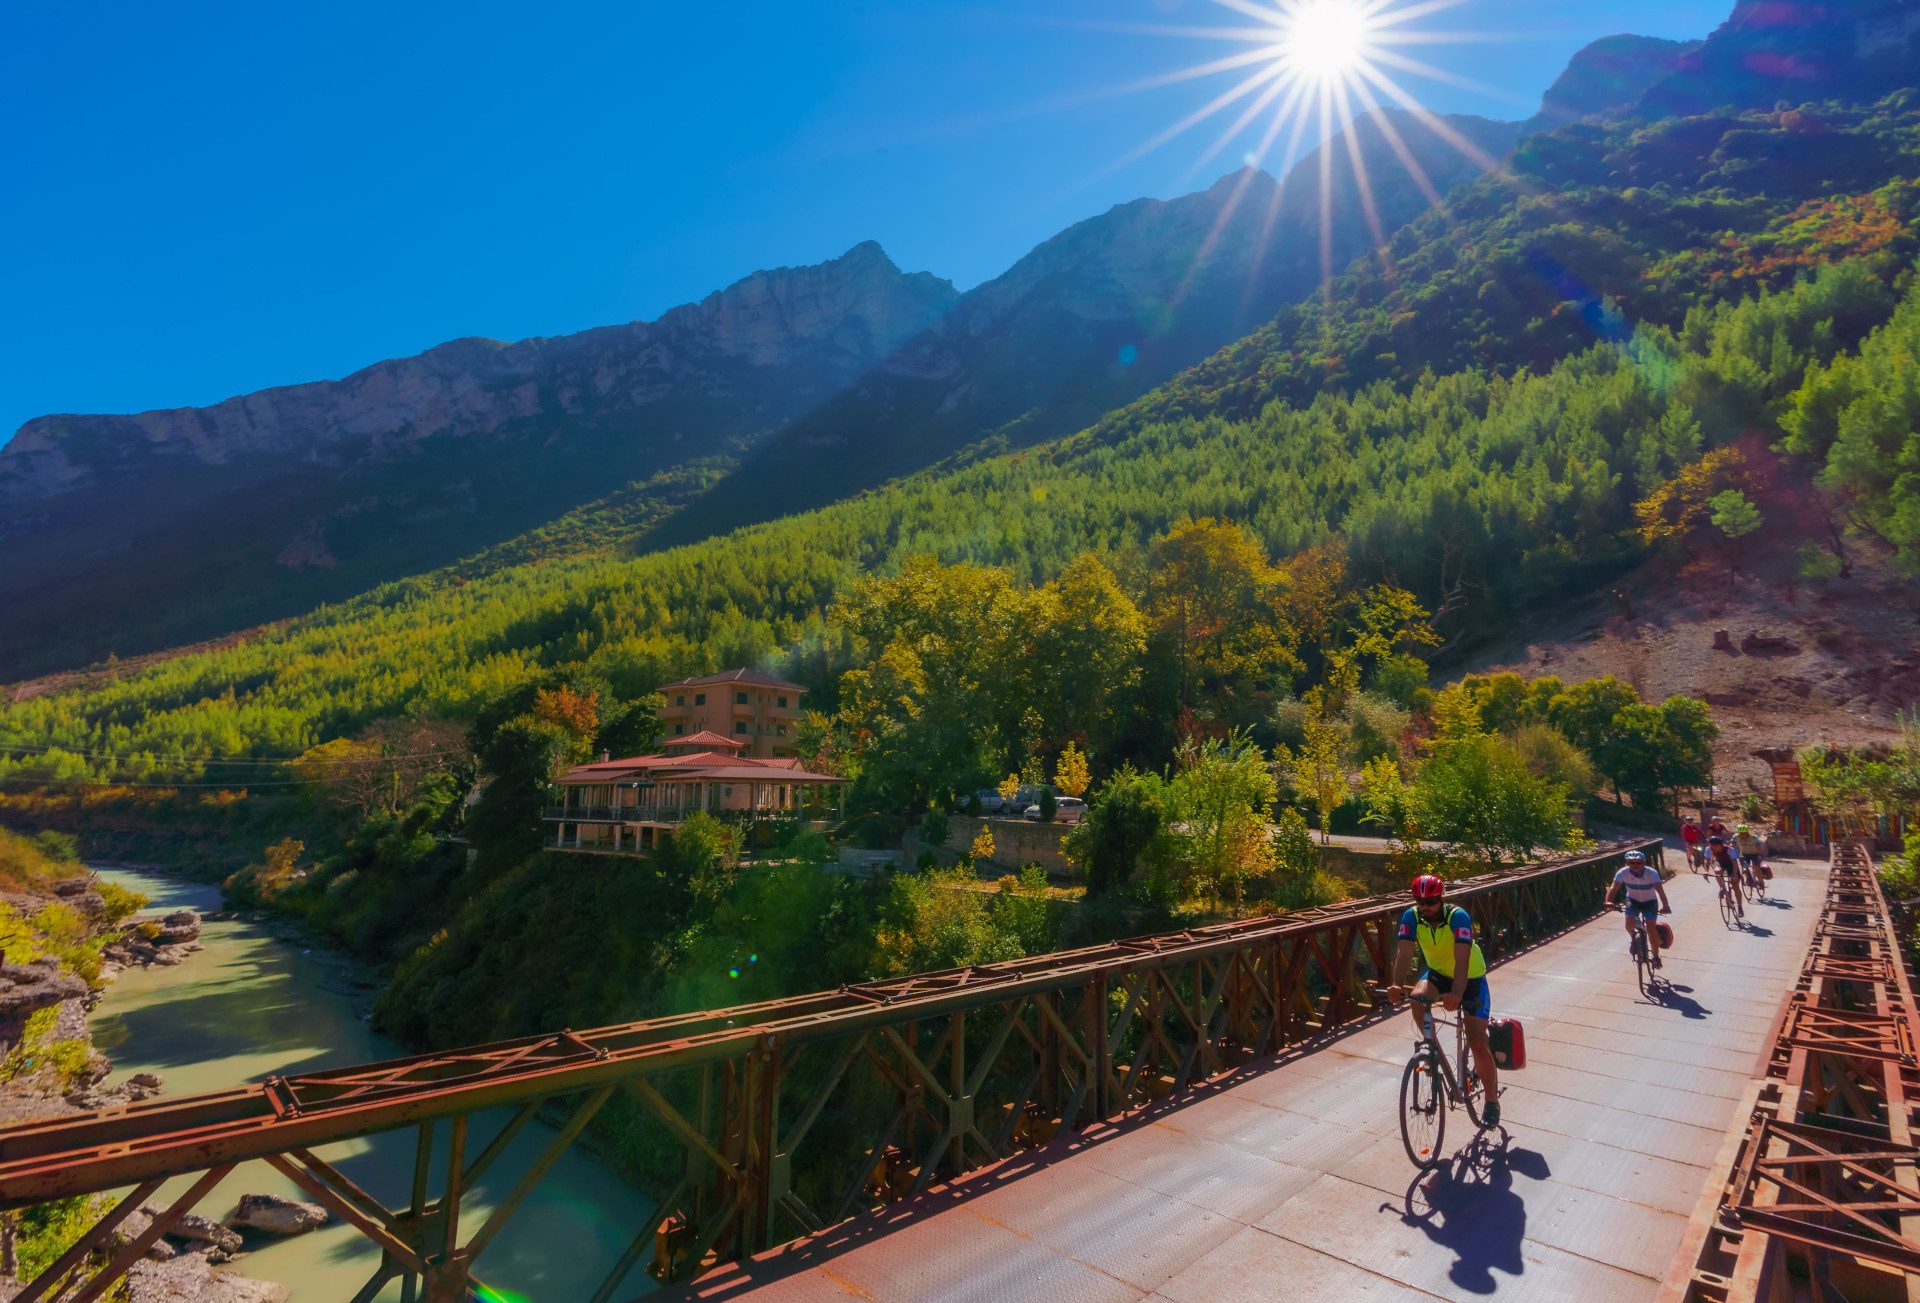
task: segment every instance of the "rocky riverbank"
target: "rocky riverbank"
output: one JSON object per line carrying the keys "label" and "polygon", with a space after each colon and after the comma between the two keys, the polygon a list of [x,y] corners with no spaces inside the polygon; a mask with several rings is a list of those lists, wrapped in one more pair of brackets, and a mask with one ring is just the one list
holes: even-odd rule
{"label": "rocky riverbank", "polygon": [[[162,1084],[157,1074],[139,1073],[109,1090],[100,1086],[111,1070],[111,1062],[93,1046],[87,1017],[112,978],[131,966],[176,965],[200,950],[201,915],[191,909],[109,923],[109,904],[92,878],[77,877],[54,884],[50,901],[23,901],[17,894],[7,902],[28,919],[48,919],[48,903],[83,921],[98,949],[98,969],[86,979],[50,953],[22,963],[0,963],[0,1057],[6,1064],[6,1079],[0,1083],[0,1126],[133,1102],[158,1094]],[[37,904],[31,912],[20,906]]]}
{"label": "rocky riverbank", "polygon": [[[111,1087],[104,1086],[113,1065],[93,1044],[89,1015],[114,978],[132,968],[172,967],[201,951],[202,915],[191,908],[116,919],[138,898],[113,895],[95,876],[77,876],[53,883],[45,890],[5,892],[4,904],[15,935],[5,939],[9,951],[37,956],[0,967],[0,1127],[136,1102],[159,1093],[164,1082],[153,1072],[137,1073]],[[126,1277],[131,1303],[281,1303],[289,1297],[285,1286],[232,1274],[223,1265],[245,1255],[250,1238],[277,1238],[312,1230],[329,1220],[324,1209],[275,1196],[248,1194],[224,1222],[189,1215],[153,1242]],[[0,1272],[17,1261],[23,1224],[10,1217],[0,1222]],[[151,1205],[126,1218],[113,1240],[122,1246],[142,1236],[159,1210]],[[23,1286],[10,1275],[0,1274],[0,1301],[13,1299]]]}

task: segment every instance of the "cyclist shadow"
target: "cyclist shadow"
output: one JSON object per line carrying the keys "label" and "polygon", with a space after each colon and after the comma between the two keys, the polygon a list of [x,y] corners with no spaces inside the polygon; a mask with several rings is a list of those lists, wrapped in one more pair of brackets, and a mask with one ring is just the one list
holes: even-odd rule
{"label": "cyclist shadow", "polygon": [[1774,935],[1773,930],[1751,922],[1743,922],[1740,929],[1751,935],[1761,937],[1769,937]]}
{"label": "cyclist shadow", "polygon": [[1400,1212],[1404,1223],[1418,1228],[1435,1243],[1456,1255],[1448,1274],[1454,1287],[1471,1294],[1493,1294],[1498,1287],[1494,1271],[1517,1277],[1526,1270],[1523,1248],[1527,1217],[1526,1201],[1514,1188],[1515,1174],[1537,1182],[1551,1174],[1544,1155],[1514,1146],[1503,1130],[1497,1144],[1489,1141],[1487,1133],[1480,1133],[1445,1165],[1417,1177],[1407,1191]]}
{"label": "cyclist shadow", "polygon": [[1703,1019],[1711,1016],[1711,1011],[1701,1004],[1689,994],[1694,989],[1689,986],[1673,984],[1657,978],[1647,991],[1647,998],[1653,1003],[1678,1012],[1688,1019]]}

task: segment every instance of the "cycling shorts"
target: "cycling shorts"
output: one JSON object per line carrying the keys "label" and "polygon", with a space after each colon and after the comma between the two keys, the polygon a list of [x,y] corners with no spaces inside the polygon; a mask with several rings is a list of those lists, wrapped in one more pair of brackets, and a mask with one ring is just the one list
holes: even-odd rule
{"label": "cycling shorts", "polygon": [[1637,901],[1629,899],[1624,904],[1624,910],[1629,915],[1637,914],[1650,923],[1654,922],[1657,918],[1659,910],[1659,900]]}
{"label": "cycling shorts", "polygon": [[[1485,976],[1468,979],[1462,993],[1461,1011],[1472,1017],[1485,1021],[1490,1018],[1491,1010],[1490,991]],[[1423,969],[1418,980],[1430,982],[1438,993],[1443,995],[1451,993],[1454,978]]]}
{"label": "cycling shorts", "polygon": [[1740,857],[1741,864],[1747,868],[1757,868],[1760,861],[1760,856],[1756,854],[1742,854]]}

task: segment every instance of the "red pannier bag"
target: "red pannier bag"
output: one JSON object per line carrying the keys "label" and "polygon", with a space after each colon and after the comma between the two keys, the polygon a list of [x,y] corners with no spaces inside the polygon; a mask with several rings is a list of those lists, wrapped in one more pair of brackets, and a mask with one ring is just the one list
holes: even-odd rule
{"label": "red pannier bag", "polygon": [[1771,881],[1774,875],[1769,865],[1762,863],[1759,867],[1759,873],[1762,880]]}
{"label": "red pannier bag", "polygon": [[1522,1024],[1518,1020],[1510,1018],[1493,1018],[1489,1024],[1489,1042],[1498,1068],[1503,1071],[1519,1070],[1526,1066],[1524,1031]]}
{"label": "red pannier bag", "polygon": [[1671,949],[1674,943],[1674,936],[1672,928],[1669,924],[1663,921],[1658,921],[1655,925],[1658,932],[1661,949],[1666,950]]}

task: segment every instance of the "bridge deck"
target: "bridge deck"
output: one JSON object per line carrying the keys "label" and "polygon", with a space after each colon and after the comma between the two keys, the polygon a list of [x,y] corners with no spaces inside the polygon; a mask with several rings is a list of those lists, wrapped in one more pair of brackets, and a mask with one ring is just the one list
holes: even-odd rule
{"label": "bridge deck", "polygon": [[1494,970],[1494,1007],[1525,1020],[1530,1066],[1506,1079],[1506,1141],[1461,1158],[1469,1129],[1457,1111],[1447,1125],[1454,1164],[1418,1181],[1397,1137],[1397,1090],[1412,1031],[1403,1017],[1369,1026],[1320,1049],[992,1170],[679,1288],[674,1298],[923,1302],[935,1300],[1220,1303],[1276,1297],[1370,1299],[1475,1297],[1653,1299],[1706,1182],[1781,1003],[1801,964],[1819,908],[1825,865],[1780,865],[1776,904],[1750,907],[1747,933],[1723,929],[1707,881],[1684,873],[1669,886],[1679,944],[1665,971],[1674,988],[1665,1004],[1648,1003],[1636,990],[1617,915],[1609,915]]}

